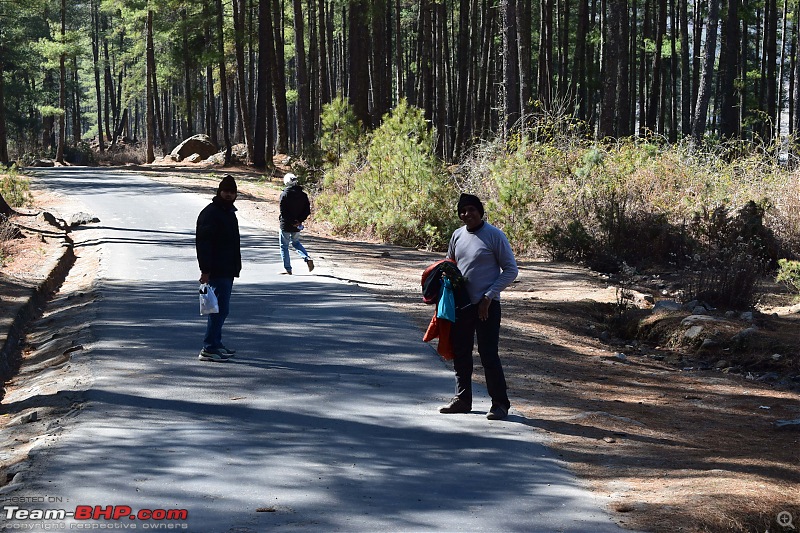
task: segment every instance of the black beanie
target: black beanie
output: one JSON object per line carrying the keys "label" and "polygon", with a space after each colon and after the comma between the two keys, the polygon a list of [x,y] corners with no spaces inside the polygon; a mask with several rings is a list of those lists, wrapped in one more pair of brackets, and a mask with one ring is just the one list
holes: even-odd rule
{"label": "black beanie", "polygon": [[224,176],[220,183],[218,187],[218,193],[223,190],[237,192],[237,186],[233,177],[229,174]]}
{"label": "black beanie", "polygon": [[474,206],[478,211],[482,219],[484,215],[484,208],[482,203],[480,199],[476,196],[466,193],[462,193],[459,199],[457,206],[457,211],[459,215],[462,211],[463,207],[470,205]]}

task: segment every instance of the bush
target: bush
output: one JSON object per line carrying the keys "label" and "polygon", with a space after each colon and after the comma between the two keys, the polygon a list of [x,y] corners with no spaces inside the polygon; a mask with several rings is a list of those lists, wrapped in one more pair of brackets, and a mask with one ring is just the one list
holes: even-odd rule
{"label": "bush", "polygon": [[347,100],[339,94],[332,102],[323,106],[321,115],[322,129],[323,134],[320,140],[320,147],[323,151],[325,161],[331,165],[338,165],[343,155],[353,149],[363,135],[362,126],[356,117],[354,110]]}
{"label": "bush", "polygon": [[789,289],[798,294],[800,294],[800,261],[792,260],[783,258],[778,261],[779,267],[776,279],[776,281],[784,283]]}
{"label": "bush", "polygon": [[12,207],[19,207],[31,204],[32,198],[29,189],[29,181],[25,178],[21,177],[17,172],[16,167],[13,166],[7,170],[0,171],[0,193],[6,201]]}
{"label": "bush", "polygon": [[341,157],[340,163],[327,173],[323,181],[323,190],[315,201],[319,215],[332,223],[337,231],[370,234],[384,241],[403,245],[443,248],[457,223],[455,212],[455,191],[434,152],[435,131],[431,130],[421,110],[402,102],[385,117],[383,123],[371,136],[366,145],[355,143],[355,147]]}

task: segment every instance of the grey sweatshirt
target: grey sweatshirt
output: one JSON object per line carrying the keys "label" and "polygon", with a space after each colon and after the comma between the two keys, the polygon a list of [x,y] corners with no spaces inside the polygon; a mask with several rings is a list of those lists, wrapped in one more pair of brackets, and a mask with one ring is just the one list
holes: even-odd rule
{"label": "grey sweatshirt", "polygon": [[517,277],[518,269],[514,256],[507,238],[501,230],[484,221],[482,226],[473,233],[463,226],[454,232],[449,243],[447,258],[453,259],[466,279],[466,286],[471,303],[477,304],[485,294],[489,299],[499,300],[501,291],[508,287]]}

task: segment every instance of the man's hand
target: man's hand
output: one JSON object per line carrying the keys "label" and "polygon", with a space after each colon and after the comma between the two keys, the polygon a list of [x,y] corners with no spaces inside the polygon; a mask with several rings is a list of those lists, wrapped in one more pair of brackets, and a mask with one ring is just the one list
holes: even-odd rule
{"label": "man's hand", "polygon": [[480,301],[478,305],[478,316],[481,321],[484,321],[488,319],[489,309],[491,303],[491,299],[485,295],[484,295]]}
{"label": "man's hand", "polygon": [[199,282],[202,284],[208,283],[210,276],[208,273],[201,273],[201,275],[199,279]]}

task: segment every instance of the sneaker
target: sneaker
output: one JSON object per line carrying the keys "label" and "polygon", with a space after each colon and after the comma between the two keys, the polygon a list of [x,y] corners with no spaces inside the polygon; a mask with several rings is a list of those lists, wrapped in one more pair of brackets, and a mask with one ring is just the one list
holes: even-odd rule
{"label": "sneaker", "polygon": [[447,405],[440,407],[439,412],[444,414],[467,413],[471,412],[471,406],[467,402],[463,400],[458,397],[454,397]]}
{"label": "sneaker", "polygon": [[204,348],[200,353],[198,357],[199,360],[207,361],[222,362],[226,361],[230,357],[217,350]]}
{"label": "sneaker", "polygon": [[223,356],[232,357],[236,354],[236,350],[234,349],[230,349],[224,346],[222,346],[218,348],[219,351]]}
{"label": "sneaker", "polygon": [[307,262],[306,263],[308,268],[309,273],[310,272],[314,270],[314,264],[313,260],[309,259],[305,261]]}
{"label": "sneaker", "polygon": [[497,405],[493,405],[490,410],[486,415],[487,419],[492,420],[501,420],[506,418],[508,414],[508,410],[505,406]]}

